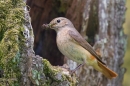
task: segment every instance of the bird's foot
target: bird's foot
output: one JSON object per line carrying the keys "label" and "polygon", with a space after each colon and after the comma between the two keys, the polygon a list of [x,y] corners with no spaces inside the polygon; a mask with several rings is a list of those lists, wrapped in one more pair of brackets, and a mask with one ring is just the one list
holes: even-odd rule
{"label": "bird's foot", "polygon": [[76,73],[74,72],[80,68],[80,67],[84,65],[84,63],[83,63],[79,65],[73,70],[69,70],[71,76],[73,73]]}

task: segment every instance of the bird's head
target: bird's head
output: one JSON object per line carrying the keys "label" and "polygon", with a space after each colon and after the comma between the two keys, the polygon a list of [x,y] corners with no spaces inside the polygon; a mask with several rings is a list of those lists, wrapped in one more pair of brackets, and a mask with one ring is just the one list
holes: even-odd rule
{"label": "bird's head", "polygon": [[73,27],[73,25],[70,20],[67,19],[67,18],[61,17],[59,17],[54,19],[48,24],[43,25],[48,28],[55,29],[53,30],[58,31],[67,26]]}

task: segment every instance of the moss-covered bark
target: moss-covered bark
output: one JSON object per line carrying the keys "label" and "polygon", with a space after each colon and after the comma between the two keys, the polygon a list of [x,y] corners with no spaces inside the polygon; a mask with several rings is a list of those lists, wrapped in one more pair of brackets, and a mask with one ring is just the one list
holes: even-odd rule
{"label": "moss-covered bark", "polygon": [[[0,3],[0,11],[1,9],[0,14],[0,64],[1,70],[3,70],[4,71],[3,76],[0,81],[0,86],[1,84],[2,86],[5,85],[9,84],[14,85],[18,84],[16,85],[18,85],[20,74],[19,67],[18,69],[20,58],[21,54],[20,56],[21,38],[21,33],[24,28],[23,29],[24,17],[24,9],[21,7],[25,6],[25,2],[24,4],[22,0],[1,0]],[[1,82],[5,82],[4,84],[2,83]]]}
{"label": "moss-covered bark", "polygon": [[22,0],[1,0],[0,3],[0,71],[3,71],[0,78],[0,86],[8,86],[6,85],[15,86],[33,86],[37,85],[44,86],[61,86],[65,85],[66,86],[71,86],[76,84],[74,83],[76,83],[74,79],[72,79],[67,70],[65,71],[67,72],[62,72],[64,71],[62,68],[56,67],[51,66],[49,62],[47,60],[43,60],[42,57],[38,56],[35,56],[35,54],[33,50],[33,43],[34,41],[33,30],[30,23],[30,19],[26,6],[25,2]]}

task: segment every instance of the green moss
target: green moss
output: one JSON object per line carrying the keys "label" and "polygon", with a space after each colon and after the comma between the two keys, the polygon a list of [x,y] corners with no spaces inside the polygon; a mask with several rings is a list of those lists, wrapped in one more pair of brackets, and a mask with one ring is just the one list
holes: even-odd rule
{"label": "green moss", "polygon": [[[43,63],[44,65],[43,70],[44,74],[48,77],[51,77],[55,75],[57,71],[58,70],[53,70],[54,68],[53,69],[50,63],[48,63],[50,62],[45,59],[43,59]],[[51,82],[50,80],[47,80],[46,85],[48,86],[52,83]],[[53,80],[54,80],[54,79],[53,78]]]}
{"label": "green moss", "polygon": [[[54,86],[58,86],[56,85],[62,83],[60,82],[65,82],[65,81],[69,82],[68,85],[69,86],[75,86],[75,85],[77,81],[76,82],[76,77],[72,77],[75,79],[73,79],[67,75],[61,72],[63,71],[60,67],[54,66],[53,66],[49,63],[50,62],[45,59],[43,59],[43,65],[44,63],[43,71],[46,76],[47,77],[48,77],[47,81],[45,86],[47,85],[48,86],[53,85]],[[51,82],[57,82],[55,83],[51,84],[53,83]]]}
{"label": "green moss", "polygon": [[[21,58],[21,54],[23,51],[22,46],[24,46],[24,43],[26,40],[23,34],[24,30],[24,29],[23,25],[25,20],[24,17],[23,7],[25,6],[25,3],[23,3],[23,0],[1,0],[0,3],[0,39],[0,69],[4,70],[4,76],[2,77],[0,77],[0,86],[7,86],[6,82],[10,86],[19,86],[20,84],[19,79],[20,81],[20,76],[21,76],[19,68],[19,63]],[[44,64],[43,70],[39,71],[37,70],[33,70],[32,68],[32,77],[36,84],[37,85],[41,84],[41,82],[40,83],[41,77],[40,75],[44,73],[47,77],[46,82],[44,83],[42,83],[43,86],[50,86],[50,85],[52,82],[53,81],[57,83],[67,80],[65,81],[70,80],[68,76],[67,78],[67,75],[62,75],[61,73],[61,79],[57,78],[58,75],[56,74],[59,74],[60,70],[58,67],[53,67],[47,60],[43,60],[43,66]]]}
{"label": "green moss", "polygon": [[[1,78],[0,83],[2,82],[5,83],[9,82],[7,83],[12,86],[15,85],[13,86],[17,86],[19,85],[18,81],[20,76],[20,72],[18,66],[19,66],[20,54],[21,50],[20,49],[21,42],[20,44],[21,38],[20,33],[23,28],[23,24],[25,19],[24,18],[23,6],[25,6],[25,3],[23,3],[23,0],[0,0],[0,11],[1,9],[0,14],[0,66],[4,72],[4,77]],[[6,85],[7,84],[3,84],[2,86]]]}

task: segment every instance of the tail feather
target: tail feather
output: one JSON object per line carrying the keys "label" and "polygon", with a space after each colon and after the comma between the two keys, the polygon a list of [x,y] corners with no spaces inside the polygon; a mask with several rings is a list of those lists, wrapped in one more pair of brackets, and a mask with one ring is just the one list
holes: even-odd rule
{"label": "tail feather", "polygon": [[[104,76],[105,75],[108,78],[110,79],[114,78],[118,76],[117,73],[114,72],[114,71],[111,70],[101,63],[101,62],[97,61],[99,68],[96,68],[98,71],[102,72]],[[99,68],[100,68],[100,69]]]}

